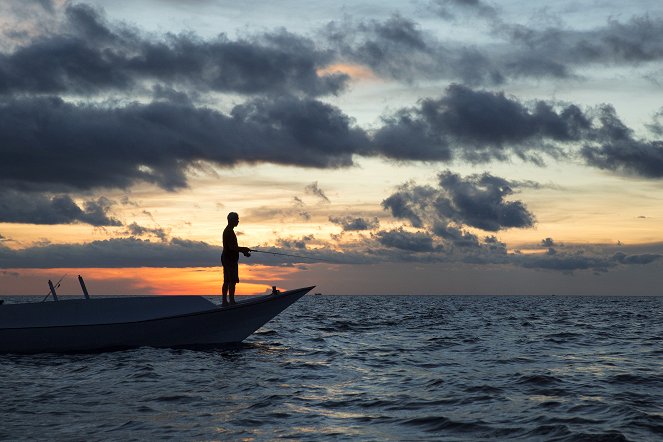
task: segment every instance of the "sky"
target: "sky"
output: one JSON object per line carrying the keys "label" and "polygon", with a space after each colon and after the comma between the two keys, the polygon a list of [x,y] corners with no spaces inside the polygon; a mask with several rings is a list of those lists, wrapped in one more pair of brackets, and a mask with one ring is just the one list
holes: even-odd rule
{"label": "sky", "polygon": [[240,261],[239,295],[316,285],[316,291],[332,294],[660,295],[663,258],[663,3],[654,0],[616,1],[429,0],[348,2],[168,0],[118,1],[12,0],[0,3],[0,295],[47,294],[47,281],[63,279],[60,294],[79,294],[76,275],[83,275],[91,294],[220,294],[221,235],[229,211],[239,212],[239,245],[297,257],[256,252]]}

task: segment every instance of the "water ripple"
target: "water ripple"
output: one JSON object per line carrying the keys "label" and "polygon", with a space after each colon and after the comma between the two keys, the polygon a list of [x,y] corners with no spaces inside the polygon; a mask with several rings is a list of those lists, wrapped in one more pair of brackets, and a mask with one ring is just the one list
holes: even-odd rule
{"label": "water ripple", "polygon": [[85,355],[0,356],[0,407],[3,411],[0,439],[113,440],[193,439],[198,440],[238,439],[397,440],[660,440],[663,434],[663,297],[349,297],[307,296],[243,343],[230,349],[142,349]]}

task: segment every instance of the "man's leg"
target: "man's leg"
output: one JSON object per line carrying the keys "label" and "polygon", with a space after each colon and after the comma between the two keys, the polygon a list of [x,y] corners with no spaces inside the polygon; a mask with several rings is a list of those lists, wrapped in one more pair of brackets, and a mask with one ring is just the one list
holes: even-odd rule
{"label": "man's leg", "polygon": [[234,298],[236,282],[231,282],[229,285],[228,290],[229,288],[229,296],[230,304],[234,304],[236,303]]}
{"label": "man's leg", "polygon": [[[226,305],[228,304],[227,297],[229,286],[228,282],[224,280],[224,282],[222,286],[222,305]],[[233,288],[234,290],[234,285]]]}

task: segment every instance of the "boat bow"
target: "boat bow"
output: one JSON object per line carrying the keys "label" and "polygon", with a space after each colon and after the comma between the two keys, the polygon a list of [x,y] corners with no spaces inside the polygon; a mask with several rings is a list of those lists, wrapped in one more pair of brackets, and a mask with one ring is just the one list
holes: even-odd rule
{"label": "boat bow", "polygon": [[315,287],[311,286],[270,295],[259,296],[239,301],[233,305],[221,307],[200,296],[165,296],[79,299],[45,303],[7,304],[0,307],[0,352],[27,353],[94,351],[145,346],[162,347],[212,346],[239,343]]}

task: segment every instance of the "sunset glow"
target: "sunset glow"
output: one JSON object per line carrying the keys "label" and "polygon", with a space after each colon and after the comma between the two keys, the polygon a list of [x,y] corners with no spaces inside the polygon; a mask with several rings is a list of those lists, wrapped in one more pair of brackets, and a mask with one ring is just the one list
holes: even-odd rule
{"label": "sunset glow", "polygon": [[349,64],[337,63],[317,70],[317,74],[321,76],[337,73],[345,74],[350,76],[355,80],[377,80],[379,79],[371,69],[365,66],[353,64]]}
{"label": "sunset glow", "polygon": [[[587,14],[554,2],[546,6],[447,1],[327,4],[305,9],[307,19],[293,20],[286,7],[218,3],[63,1],[51,2],[4,2],[0,4],[0,96],[0,249],[0,294],[41,294],[47,280],[81,272],[99,294],[219,294],[223,278],[219,265],[227,213],[238,212],[237,244],[259,251],[240,261],[238,295],[262,293],[273,285],[283,289],[316,285],[324,293],[481,293],[530,291],[616,293],[615,275],[629,279],[634,294],[658,294],[660,285],[650,283],[663,269],[663,147],[663,104],[656,76],[663,65],[660,37],[662,8],[650,2],[588,7]],[[532,285],[541,277],[548,281],[544,289]],[[76,284],[63,287],[77,294]]]}
{"label": "sunset glow", "polygon": [[[10,272],[0,272],[0,282],[5,293],[13,295],[31,295],[48,292],[47,280],[51,279],[55,283],[64,275],[58,295],[80,295],[82,292],[77,279],[78,273],[84,277],[90,295],[110,295],[127,294],[131,295],[150,294],[179,295],[183,294],[217,296],[221,295],[222,267],[201,267],[199,268],[92,268],[78,269],[64,268],[42,269],[14,269]],[[237,295],[255,295],[271,292],[272,285],[276,285],[278,290],[284,290],[288,288],[281,285],[295,269],[256,265],[240,267],[240,283],[237,287]]]}

